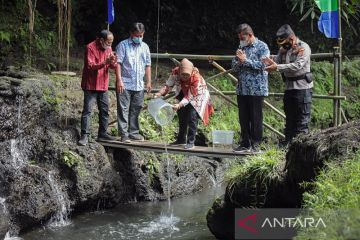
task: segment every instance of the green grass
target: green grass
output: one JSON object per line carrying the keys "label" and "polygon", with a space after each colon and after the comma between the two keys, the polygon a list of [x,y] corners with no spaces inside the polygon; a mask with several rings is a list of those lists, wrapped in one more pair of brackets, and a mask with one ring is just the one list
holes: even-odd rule
{"label": "green grass", "polygon": [[315,182],[308,184],[313,188],[310,192],[305,192],[303,196],[303,208],[315,209],[316,213],[325,219],[328,219],[327,224],[327,228],[321,231],[314,229],[306,229],[298,233],[297,239],[354,239],[360,237],[360,161],[360,151],[355,156],[340,164],[333,162],[328,163],[318,176]]}
{"label": "green grass", "polygon": [[225,180],[229,182],[228,186],[228,190],[229,196],[232,202],[236,203],[236,196],[233,195],[234,192],[238,192],[238,188],[246,188],[251,189],[252,195],[251,193],[252,199],[251,201],[253,206],[260,206],[264,203],[264,198],[267,192],[269,184],[275,181],[279,181],[282,175],[281,174],[282,167],[285,160],[285,151],[281,149],[276,148],[272,148],[267,150],[262,154],[250,156],[246,158],[244,162],[239,162],[235,164],[226,172],[225,176]]}
{"label": "green grass", "polygon": [[262,154],[248,156],[243,162],[239,162],[233,165],[226,173],[225,177],[226,181],[230,181],[230,182],[245,178],[249,176],[253,176],[254,175],[258,176],[262,179],[271,178],[278,175],[276,173],[279,165],[285,161],[285,150],[278,148],[272,148],[267,150]]}
{"label": "green grass", "polygon": [[336,208],[340,207],[345,208],[352,208],[360,206],[360,151],[351,159],[347,160],[342,164],[337,164],[333,162],[327,164],[324,170],[322,171],[313,184],[314,190],[311,192],[304,193],[304,206],[314,208]]}

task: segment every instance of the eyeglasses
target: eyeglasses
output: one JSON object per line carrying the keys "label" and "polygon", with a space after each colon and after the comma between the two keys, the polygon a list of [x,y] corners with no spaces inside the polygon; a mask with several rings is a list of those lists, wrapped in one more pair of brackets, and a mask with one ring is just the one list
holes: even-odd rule
{"label": "eyeglasses", "polygon": [[112,42],[108,43],[110,42],[104,41],[104,45],[109,47],[112,46]]}
{"label": "eyeglasses", "polygon": [[287,38],[279,38],[276,40],[277,44],[282,45],[287,42]]}
{"label": "eyeglasses", "polygon": [[112,41],[110,41],[106,40],[106,41],[103,39],[101,39],[101,41],[105,48],[106,47],[111,47],[112,45]]}

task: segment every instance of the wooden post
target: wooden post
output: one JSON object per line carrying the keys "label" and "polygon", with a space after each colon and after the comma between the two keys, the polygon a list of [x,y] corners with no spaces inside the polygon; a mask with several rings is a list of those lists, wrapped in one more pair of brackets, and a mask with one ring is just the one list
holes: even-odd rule
{"label": "wooden post", "polygon": [[[222,72],[226,71],[225,70],[224,68],[215,61],[213,60],[211,60],[210,63],[216,68]],[[238,82],[237,78],[231,74],[226,74],[229,76],[233,83],[237,84]]]}
{"label": "wooden post", "polygon": [[345,123],[348,123],[348,119],[347,119],[345,114],[342,108],[341,109],[341,114]]}
{"label": "wooden post", "polygon": [[[342,90],[341,92],[342,72],[342,29],[341,22],[342,4],[342,0],[338,0],[338,13],[339,11],[338,18],[338,27],[339,35],[338,42],[339,48],[338,67],[337,90],[336,94],[337,96],[341,95]],[[337,112],[338,116],[337,117],[338,121],[338,125],[341,125],[342,121],[341,114],[341,102],[342,101],[338,100],[337,105]]]}
{"label": "wooden post", "polygon": [[[336,47],[334,47],[334,69],[333,94],[335,96],[337,96],[338,92],[338,79],[339,75],[338,72],[339,68],[338,66],[339,58],[337,57],[338,53],[338,48]],[[333,126],[338,126],[339,122],[338,117],[339,116],[338,112],[338,108],[339,104],[338,105],[339,100],[335,98],[334,100],[333,98]]]}

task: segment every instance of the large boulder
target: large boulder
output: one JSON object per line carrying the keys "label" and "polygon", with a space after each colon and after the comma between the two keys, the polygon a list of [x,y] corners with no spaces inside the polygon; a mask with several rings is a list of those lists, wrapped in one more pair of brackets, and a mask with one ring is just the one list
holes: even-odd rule
{"label": "large boulder", "polygon": [[28,74],[21,72],[17,75],[8,70],[7,72],[0,72],[0,119],[1,123],[0,140],[0,195],[6,197],[7,207],[12,224],[18,226],[14,229],[23,230],[48,221],[55,215],[63,210],[64,206],[67,208],[63,214],[68,215],[73,211],[93,210],[99,207],[113,207],[125,198],[121,190],[122,184],[120,176],[113,167],[113,163],[102,146],[93,141],[86,147],[77,147],[78,132],[74,123],[64,126],[59,119],[59,105],[61,101],[52,82],[41,74]]}
{"label": "large boulder", "polygon": [[223,175],[229,161],[225,160],[221,161],[217,160],[213,160],[192,156],[182,156],[180,160],[178,156],[162,154],[156,154],[152,152],[145,152],[122,149],[118,149],[113,152],[115,167],[126,186],[132,186],[125,191],[136,200],[147,200],[165,199],[169,197],[177,197],[194,193],[223,180]]}
{"label": "large boulder", "polygon": [[296,208],[301,207],[302,199],[302,195],[305,190],[300,184],[305,181],[312,181],[317,175],[327,161],[335,161],[340,163],[352,154],[360,149],[360,121],[345,124],[339,127],[315,131],[305,135],[298,136],[289,147],[286,156],[285,162],[275,169],[276,173],[272,174],[277,177],[264,179],[260,178],[255,174],[242,179],[237,178],[234,182],[227,186],[225,194],[222,198],[217,200],[207,214],[207,221],[210,231],[219,239],[234,239],[234,223],[229,221],[228,216],[233,216],[235,208],[249,208],[253,207],[264,208]]}

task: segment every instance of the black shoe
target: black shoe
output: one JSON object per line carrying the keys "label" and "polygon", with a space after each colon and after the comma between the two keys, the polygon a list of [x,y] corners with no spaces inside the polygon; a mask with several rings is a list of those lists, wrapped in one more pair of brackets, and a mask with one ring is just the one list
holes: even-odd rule
{"label": "black shoe", "polygon": [[262,149],[261,151],[260,146],[256,145],[251,148],[251,153],[255,154],[259,154],[262,153]]}
{"label": "black shoe", "polygon": [[181,145],[185,145],[187,143],[185,141],[181,141],[177,140],[169,144],[171,146]]}
{"label": "black shoe", "polygon": [[88,134],[84,134],[82,135],[81,136],[81,137],[78,142],[78,145],[83,146],[87,145],[88,141]]}
{"label": "black shoe", "polygon": [[127,136],[122,136],[120,141],[124,143],[131,143],[131,141],[129,137]]}
{"label": "black shoe", "polygon": [[240,146],[234,149],[233,150],[234,153],[250,153],[251,151],[251,147],[244,147],[240,145]]}
{"label": "black shoe", "polygon": [[133,135],[129,135],[130,140],[138,141],[142,141],[140,142],[144,141],[144,137],[141,135],[134,135],[136,136]]}
{"label": "black shoe", "polygon": [[116,138],[107,134],[101,134],[103,135],[98,135],[98,140],[108,140],[112,141],[116,140]]}
{"label": "black shoe", "polygon": [[193,149],[195,147],[194,144],[190,143],[187,143],[184,148],[188,150]]}
{"label": "black shoe", "polygon": [[284,141],[280,141],[279,143],[279,147],[286,149],[289,147],[290,143],[290,141],[282,140]]}

